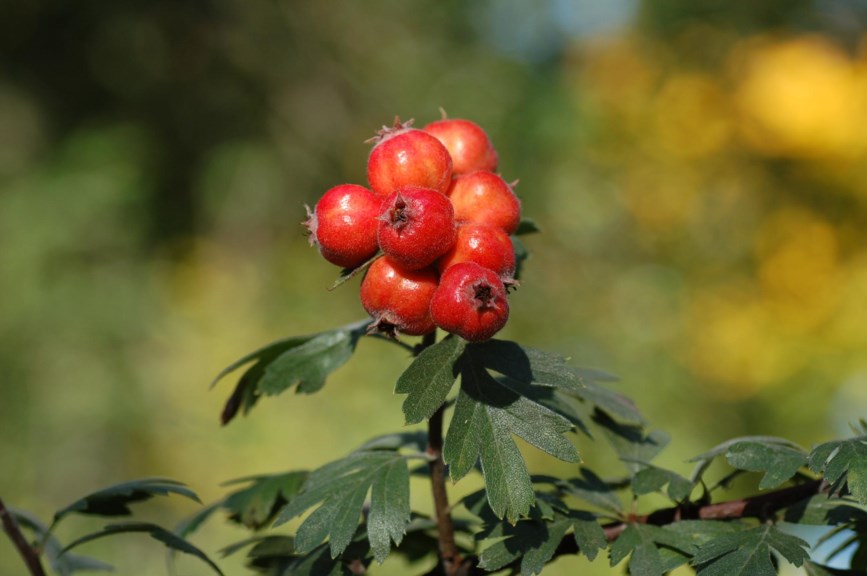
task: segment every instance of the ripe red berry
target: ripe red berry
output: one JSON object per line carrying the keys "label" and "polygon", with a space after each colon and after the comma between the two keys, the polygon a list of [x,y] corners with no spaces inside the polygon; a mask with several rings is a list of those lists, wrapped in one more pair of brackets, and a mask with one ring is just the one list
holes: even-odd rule
{"label": "ripe red berry", "polygon": [[508,235],[499,227],[475,224],[465,224],[458,227],[456,240],[453,248],[437,261],[437,265],[441,273],[453,265],[468,261],[474,262],[497,273],[502,278],[510,278],[514,275],[516,260],[513,245]]}
{"label": "ripe red berry", "polygon": [[412,121],[401,124],[397,120],[393,128],[383,128],[374,140],[376,143],[368,158],[367,174],[370,185],[374,192],[386,197],[400,187],[409,185],[429,188],[445,194],[450,184],[452,172],[452,160],[445,146],[435,137],[421,130],[410,128]]}
{"label": "ripe red berry", "polygon": [[363,307],[374,319],[371,330],[385,333],[394,336],[396,332],[408,335],[421,335],[429,333],[435,329],[430,310],[430,302],[438,284],[437,272],[431,268],[414,271],[405,270],[396,265],[387,255],[374,261],[368,270],[361,285],[360,294]]}
{"label": "ripe red berry", "polygon": [[489,339],[505,325],[508,319],[509,311],[506,290],[503,283],[496,273],[473,262],[463,262],[452,266],[441,276],[439,286],[434,293],[430,306],[432,319],[436,325],[446,331],[457,335],[470,342],[481,342]]}
{"label": "ripe red berry", "polygon": [[468,120],[458,119],[443,119],[429,124],[422,129],[436,137],[444,144],[453,160],[453,175],[464,174],[478,170],[495,171],[498,164],[498,155],[485,131],[478,125]]}
{"label": "ripe red berry", "polygon": [[455,218],[459,223],[471,223],[484,224],[501,227],[508,235],[516,231],[520,220],[520,203],[509,185],[499,175],[485,171],[477,171],[467,174],[458,176],[454,179],[448,194],[454,206]]}
{"label": "ripe red berry", "polygon": [[377,235],[378,220],[382,199],[363,186],[352,184],[343,184],[332,188],[325,193],[317,203],[312,213],[308,207],[308,217],[304,224],[310,232],[309,241],[311,245],[317,245],[323,257],[328,261],[336,265],[347,268],[356,267],[374,256],[378,250]]}
{"label": "ripe red berry", "polygon": [[407,269],[420,269],[430,265],[451,248],[456,238],[456,229],[452,204],[447,197],[435,190],[411,186],[406,186],[391,194],[382,202],[381,213],[379,217],[378,234],[379,245],[385,254],[400,266]]}

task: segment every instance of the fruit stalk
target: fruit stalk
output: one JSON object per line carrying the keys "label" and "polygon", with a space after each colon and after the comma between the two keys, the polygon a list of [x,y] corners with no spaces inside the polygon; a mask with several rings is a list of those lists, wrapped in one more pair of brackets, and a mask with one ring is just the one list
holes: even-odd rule
{"label": "fruit stalk", "polygon": [[[461,565],[461,558],[455,542],[454,530],[446,487],[446,479],[445,464],[442,457],[443,441],[443,416],[446,405],[442,405],[430,418],[428,424],[428,440],[427,453],[429,457],[429,466],[438,536],[440,561],[444,572],[447,576],[456,576]],[[419,347],[419,352],[435,343],[436,333],[432,332],[424,337],[423,341]]]}

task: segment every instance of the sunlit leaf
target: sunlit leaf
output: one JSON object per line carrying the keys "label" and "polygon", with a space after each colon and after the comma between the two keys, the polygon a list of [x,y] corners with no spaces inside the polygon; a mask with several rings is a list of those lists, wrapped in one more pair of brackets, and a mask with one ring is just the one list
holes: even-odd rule
{"label": "sunlit leaf", "polygon": [[788,446],[773,444],[763,444],[755,442],[745,441],[731,445],[726,452],[726,459],[733,467],[754,472],[765,472],[759,485],[759,489],[769,489],[777,487],[794,476],[801,467],[806,465],[807,459],[804,453]]}
{"label": "sunlit leaf", "polygon": [[442,405],[453,385],[458,373],[456,365],[464,350],[466,343],[462,338],[449,337],[425,349],[410,365],[398,379],[395,390],[399,394],[408,394],[402,405],[407,424],[417,423],[429,417]]}
{"label": "sunlit leaf", "polygon": [[229,374],[247,364],[252,363],[242,374],[232,394],[225,404],[221,417],[222,424],[228,423],[241,411],[246,414],[257,402],[262,395],[274,395],[296,385],[299,393],[313,393],[322,388],[328,375],[341,366],[350,358],[361,336],[365,334],[370,321],[368,319],[325,332],[280,340],[268,345],[241,358],[220,372],[213,382],[212,386]]}

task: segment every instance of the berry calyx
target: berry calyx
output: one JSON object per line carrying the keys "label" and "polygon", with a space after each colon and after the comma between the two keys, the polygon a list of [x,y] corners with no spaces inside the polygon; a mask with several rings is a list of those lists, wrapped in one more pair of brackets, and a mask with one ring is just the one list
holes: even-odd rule
{"label": "berry calyx", "polygon": [[453,161],[453,175],[464,174],[479,170],[494,171],[498,164],[498,155],[485,131],[477,124],[469,120],[445,118],[426,125],[423,130],[439,139],[447,149]]}
{"label": "berry calyx", "polygon": [[508,234],[515,232],[520,221],[520,203],[509,184],[496,174],[486,171],[478,171],[467,174],[456,176],[448,192],[454,208],[455,218],[459,223],[470,223],[483,224],[500,227]]}
{"label": "berry calyx", "polygon": [[378,250],[377,233],[379,212],[381,205],[381,198],[363,186],[352,184],[343,184],[334,187],[325,192],[311,212],[309,207],[307,220],[303,223],[309,231],[309,244],[318,246],[321,255],[329,262],[345,268],[353,268],[363,263],[375,255]]}
{"label": "berry calyx", "polygon": [[450,249],[455,242],[456,232],[453,207],[448,198],[435,190],[411,186],[405,186],[388,196],[382,203],[378,226],[378,239],[381,250],[401,267],[411,270],[419,269],[429,266]]}
{"label": "berry calyx", "polygon": [[403,269],[387,256],[375,260],[368,270],[361,285],[360,293],[362,305],[374,320],[369,330],[395,337],[398,333],[408,335],[424,335],[435,329],[430,310],[430,303],[438,284],[438,276],[435,270],[431,268],[413,271]]}
{"label": "berry calyx", "polygon": [[384,127],[372,141],[376,143],[368,158],[367,174],[370,185],[373,191],[383,196],[387,196],[399,188],[407,185],[429,188],[445,194],[450,184],[452,173],[452,159],[444,145],[435,137],[421,130],[411,128],[412,120],[401,124],[397,118],[393,128]]}
{"label": "berry calyx", "polygon": [[500,227],[468,223],[458,227],[456,240],[454,246],[436,262],[441,273],[453,265],[463,262],[471,261],[492,270],[503,279],[510,279],[514,275],[516,262],[514,248],[508,235]]}
{"label": "berry calyx", "polygon": [[505,286],[496,273],[473,262],[462,262],[449,267],[440,278],[440,283],[433,295],[430,305],[431,316],[437,326],[470,342],[481,342],[489,339],[506,324],[509,314],[509,307]]}

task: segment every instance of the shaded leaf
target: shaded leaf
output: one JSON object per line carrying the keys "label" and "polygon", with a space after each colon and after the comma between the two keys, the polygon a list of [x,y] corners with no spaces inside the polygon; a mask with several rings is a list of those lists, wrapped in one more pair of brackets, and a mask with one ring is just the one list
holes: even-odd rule
{"label": "shaded leaf", "polygon": [[818,494],[794,504],[785,510],[784,517],[785,522],[823,526],[845,524],[852,524],[860,522],[867,526],[867,507],[847,498],[830,497],[824,494]]}
{"label": "shaded leaf", "polygon": [[372,492],[371,511],[373,523],[368,526],[368,536],[375,549],[377,560],[381,562],[388,553],[389,539],[398,545],[410,519],[409,496],[409,474],[405,459],[397,452],[380,450],[374,451],[355,451],[345,458],[326,465],[311,473],[300,492],[280,513],[274,525],[280,525],[314,507],[318,506],[302,523],[295,536],[295,547],[299,554],[310,552],[326,539],[330,538],[330,549],[333,557],[340,555],[349,545],[357,528],[367,493]]}
{"label": "shaded leaf", "polygon": [[807,576],[865,576],[865,572],[861,570],[853,570],[833,568],[820,565],[809,561],[804,564]]}
{"label": "shaded leaf", "polygon": [[110,536],[127,533],[145,533],[164,544],[171,549],[197,557],[211,567],[213,571],[222,576],[221,570],[206,554],[186,540],[167,530],[155,524],[140,522],[133,522],[129,523],[106,525],[102,531],[84,536],[67,545],[61,553],[61,555],[72,549],[88,542]]}
{"label": "shaded leaf", "polygon": [[611,418],[605,413],[597,412],[594,416],[594,422],[601,428],[606,438],[612,446],[631,474],[637,473],[660,453],[670,441],[668,434],[660,430],[648,431],[640,426],[618,422]]}
{"label": "shaded leaf", "polygon": [[514,233],[516,235],[523,235],[540,232],[540,229],[534,220],[526,217],[522,217],[516,230]]}
{"label": "shaded leaf", "polygon": [[566,493],[579,498],[603,510],[619,515],[622,511],[622,504],[614,489],[606,483],[588,468],[581,468],[581,477],[570,479],[560,486]]}
{"label": "shaded leaf", "polygon": [[297,494],[308,477],[308,471],[293,471],[285,473],[247,477],[231,481],[226,484],[248,483],[249,485],[228,495],[220,505],[230,513],[230,519],[252,529],[259,529],[271,523],[279,510]]}
{"label": "shaded leaf", "polygon": [[77,572],[85,571],[89,572],[98,571],[110,572],[114,570],[113,566],[94,558],[71,553],[63,553],[63,546],[59,540],[48,531],[48,527],[37,518],[31,514],[22,510],[10,509],[9,511],[20,527],[33,533],[37,542],[42,542],[42,552],[53,572],[61,576],[70,576]]}
{"label": "shaded leaf", "polygon": [[573,429],[572,424],[565,418],[520,393],[522,384],[508,379],[496,380],[489,374],[475,353],[476,347],[467,347],[461,367],[461,386],[443,449],[443,457],[449,468],[452,479],[456,481],[465,476],[480,460],[489,502],[497,517],[505,515],[513,522],[519,517],[527,514],[535,499],[533,490],[523,458],[511,435],[515,434],[540,449],[565,461],[579,461],[579,456],[573,445],[562,434]]}
{"label": "shaded leaf", "polygon": [[613,376],[600,371],[571,367],[564,357],[532,348],[522,346],[514,342],[494,339],[481,344],[472,345],[471,349],[481,364],[487,368],[524,384],[558,388],[571,394],[582,401],[592,404],[612,417],[624,422],[636,424],[642,423],[643,419],[631,400],[598,385],[596,382],[614,380]]}
{"label": "shaded leaf", "polygon": [[556,549],[573,524],[568,517],[559,516],[553,521],[548,522],[541,520],[523,520],[512,526],[504,526],[504,535],[508,537],[489,546],[479,555],[479,567],[489,571],[497,570],[520,559],[520,571],[522,575],[540,574],[545,565],[551,560]]}
{"label": "shaded leaf", "polygon": [[845,476],[850,493],[862,504],[867,504],[867,437],[864,436],[840,441],[832,441],[817,446],[809,456],[809,468],[817,473],[823,473],[828,484],[834,485]]}
{"label": "shaded leaf", "polygon": [[677,566],[667,566],[660,553],[659,547],[672,548],[681,552],[681,558],[694,553],[695,549],[691,541],[679,533],[655,526],[643,524],[629,524],[616,540],[611,544],[609,556],[611,565],[615,566],[631,554],[628,565],[630,574],[634,576],[661,576],[667,570],[672,569]]}
{"label": "shaded leaf", "polygon": [[799,538],[783,533],[771,524],[720,535],[701,546],[692,560],[692,565],[697,568],[697,573],[702,576],[776,576],[776,571],[772,563],[771,550],[777,551],[787,561],[799,567],[809,558],[806,550],[810,546]]}
{"label": "shaded leaf", "polygon": [[67,515],[73,513],[89,515],[112,516],[128,516],[133,514],[128,505],[134,503],[144,501],[157,496],[164,496],[175,494],[183,496],[201,504],[195,493],[183,484],[170,479],[158,478],[147,478],[122,483],[104,488],[75,501],[67,506],[57,511],[54,516],[55,523]]}
{"label": "shaded leaf", "polygon": [[458,371],[456,365],[464,350],[466,343],[462,338],[448,337],[421,352],[398,379],[395,390],[399,394],[408,394],[402,405],[407,424],[414,424],[430,417],[444,402],[457,376]]}

